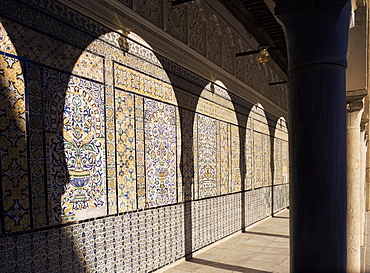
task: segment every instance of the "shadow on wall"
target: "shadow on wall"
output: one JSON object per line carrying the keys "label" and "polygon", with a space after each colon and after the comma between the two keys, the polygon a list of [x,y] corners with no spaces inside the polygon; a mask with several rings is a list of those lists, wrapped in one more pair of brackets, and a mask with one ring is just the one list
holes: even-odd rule
{"label": "shadow on wall", "polygon": [[[70,26],[63,25],[55,19],[27,6],[20,1],[1,1],[1,10],[2,18],[0,47],[3,52],[0,58],[0,74],[1,78],[0,95],[0,160],[2,176],[1,181],[1,249],[7,249],[0,262],[1,266],[9,271],[31,272],[28,270],[55,272],[66,270],[73,272],[86,272],[86,266],[83,256],[74,239],[80,235],[70,226],[48,230],[48,226],[57,225],[65,221],[62,217],[68,207],[62,207],[61,198],[68,189],[68,182],[72,181],[67,166],[67,159],[81,165],[84,155],[78,154],[78,150],[89,141],[89,120],[85,120],[85,124],[69,135],[74,146],[68,149],[76,154],[66,153],[63,135],[68,138],[68,132],[62,131],[68,121],[68,109],[64,109],[66,99],[74,100],[75,107],[84,107],[76,95],[72,98],[65,97],[71,80],[71,74],[82,52],[91,42],[108,30],[96,29],[94,35],[77,32]],[[86,175],[81,168],[76,168],[76,176],[75,183],[83,183]],[[48,35],[23,26],[29,24],[31,19],[34,28],[42,30],[47,28]],[[14,18],[18,18],[19,24],[4,18]],[[74,121],[85,118],[76,116]]]}

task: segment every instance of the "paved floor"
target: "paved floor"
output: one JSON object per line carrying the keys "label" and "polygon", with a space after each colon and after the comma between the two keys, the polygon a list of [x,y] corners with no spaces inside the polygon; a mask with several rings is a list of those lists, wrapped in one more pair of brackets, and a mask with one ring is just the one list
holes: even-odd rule
{"label": "paved floor", "polygon": [[284,273],[289,272],[289,210],[284,210],[276,215],[275,217],[266,219],[247,229],[245,233],[240,233],[225,241],[195,256],[189,261],[185,261],[165,271],[167,273],[194,272],[200,272],[205,273],[210,272],[214,273],[225,272],[241,272],[254,273],[269,272]]}

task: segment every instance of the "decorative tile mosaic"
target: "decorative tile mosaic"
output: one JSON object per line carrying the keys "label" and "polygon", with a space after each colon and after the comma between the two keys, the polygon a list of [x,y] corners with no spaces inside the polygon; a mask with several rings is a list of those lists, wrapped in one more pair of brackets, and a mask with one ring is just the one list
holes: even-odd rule
{"label": "decorative tile mosaic", "polygon": [[45,160],[44,137],[44,122],[43,113],[44,111],[42,97],[43,97],[42,90],[42,69],[38,66],[33,64],[27,63],[27,84],[29,92],[29,125],[30,165],[31,184],[32,194],[32,209],[33,227],[41,227],[48,224],[46,202],[47,198],[45,192],[46,186],[44,164]]}
{"label": "decorative tile mosaic", "polygon": [[247,190],[252,189],[252,185],[254,180],[254,173],[253,168],[254,164],[253,155],[253,137],[252,130],[247,127],[246,132],[245,154],[246,173],[245,176],[245,190]]}
{"label": "decorative tile mosaic", "polygon": [[177,135],[176,128],[177,123],[176,120],[176,108],[172,106],[154,101],[155,100],[145,99],[145,134],[146,156],[147,187],[148,203],[149,207],[175,203],[177,198],[176,186],[177,184],[176,178],[177,166],[176,168],[177,158],[176,154],[177,148],[177,143],[176,139]]}
{"label": "decorative tile mosaic", "polygon": [[161,100],[161,101],[177,105],[177,101],[174,93],[172,87],[168,84],[145,75],[129,68],[116,63],[114,63],[115,75],[115,86],[128,91],[155,99]]}
{"label": "decorative tile mosaic", "polygon": [[221,181],[221,188],[220,192],[221,194],[225,194],[229,192],[231,173],[230,175],[230,170],[232,170],[231,166],[230,149],[230,124],[224,123],[225,122],[220,122],[220,160],[219,160],[221,167],[220,179]]}
{"label": "decorative tile mosaic", "polygon": [[273,160],[271,157],[271,147],[270,136],[268,135],[263,135],[262,138],[263,146],[262,144],[263,150],[263,186],[268,186],[272,185],[272,180],[271,167],[270,163],[272,159]]}
{"label": "decorative tile mosaic", "polygon": [[289,184],[281,184],[283,185],[278,185],[274,186],[273,191],[273,208],[274,212],[278,211],[289,206]]}
{"label": "decorative tile mosaic", "polygon": [[217,162],[216,153],[216,120],[202,115],[197,115],[198,136],[198,156],[199,194],[199,198],[202,198],[216,195],[216,160]]}
{"label": "decorative tile mosaic", "polygon": [[135,106],[136,138],[136,145],[137,149],[136,154],[137,183],[138,208],[142,209],[146,207],[147,202],[146,195],[146,177],[145,162],[145,158],[144,127],[144,102],[142,97],[136,95],[135,100]]}
{"label": "decorative tile mosaic", "polygon": [[[25,89],[22,64],[18,59],[7,57],[0,54],[0,73],[2,77],[0,85],[0,160],[2,172],[2,179],[1,177],[3,197],[2,195],[4,214],[4,226],[2,228],[7,232],[21,231],[30,228],[30,219],[28,182],[28,178],[26,131],[26,114]],[[5,39],[5,46],[7,50],[12,51],[13,49],[10,43],[9,39]]]}
{"label": "decorative tile mosaic", "polygon": [[117,176],[118,198],[118,204],[119,212],[133,210],[137,208],[136,199],[136,168],[135,163],[136,159],[135,138],[135,103],[134,96],[123,91],[116,90],[115,98],[116,128],[116,160]]}
{"label": "decorative tile mosaic", "polygon": [[239,127],[232,125],[231,126],[231,151],[232,171],[232,183],[231,192],[236,192],[241,190],[241,177],[240,172],[241,174],[240,167],[240,144],[239,131]]}
{"label": "decorative tile mosaic", "polygon": [[[246,125],[237,123],[235,109],[247,119],[244,109],[249,108],[248,103],[232,95],[220,81],[212,83],[162,56],[154,53],[149,44],[136,34],[114,32],[55,1],[49,0],[11,1],[0,1],[0,13],[10,20],[2,19],[4,26],[0,24],[0,70],[6,77],[1,86],[0,127],[0,161],[2,172],[3,195],[0,199],[4,208],[2,231],[11,232],[57,224],[63,221],[87,219],[83,222],[70,223],[45,230],[0,237],[0,267],[11,272],[149,272],[183,257],[188,246],[195,251],[240,229],[243,221],[249,225],[286,206],[288,202],[288,184],[275,185],[272,205],[271,187],[227,194],[241,189],[239,128]],[[263,108],[259,105],[252,109],[246,132],[246,184],[249,190],[258,173],[252,171],[256,164],[260,173],[258,180],[259,187],[270,184],[269,163],[269,130]],[[189,20],[188,28],[193,31],[188,44],[203,54],[206,50],[206,22],[202,21],[202,4],[195,2],[182,8],[171,8],[164,12],[172,23],[177,13]],[[278,122],[278,130],[285,134],[273,136],[281,143],[278,150],[279,181],[288,182],[288,151],[285,122]],[[12,31],[23,61],[5,56],[3,52],[18,55],[6,33],[5,28]],[[247,76],[262,92],[266,92],[265,80],[252,72]],[[172,24],[172,34],[186,35],[181,28],[175,30]],[[233,63],[224,63],[225,69],[233,71]],[[205,197],[211,197],[182,204],[176,203]],[[120,46],[126,43],[130,49],[125,53]],[[159,17],[152,19],[171,27]],[[229,48],[224,48],[225,54],[232,54]],[[243,195],[246,207],[241,209]],[[184,211],[189,203],[191,211]],[[230,31],[229,37],[236,35]],[[165,204],[169,206],[153,208]],[[126,211],[121,215],[111,215]]]}
{"label": "decorative tile mosaic", "polygon": [[[51,122],[52,128],[63,115],[62,119],[63,125],[63,136],[59,135],[58,132],[49,136],[48,141],[47,158],[50,158],[49,181],[49,192],[53,210],[53,216],[56,222],[66,221],[104,215],[106,213],[102,209],[106,205],[105,190],[105,151],[104,142],[105,136],[103,108],[104,106],[104,97],[102,85],[75,77],[71,77],[64,100],[59,98],[63,96],[62,91],[57,92],[52,95],[50,104],[55,108],[56,113],[54,118]],[[52,166],[60,166],[61,162],[65,162],[65,167],[61,166],[62,169],[57,169]],[[60,206],[60,211],[54,210]],[[57,144],[62,141],[63,145]]]}
{"label": "decorative tile mosaic", "polygon": [[261,133],[257,132],[253,132],[253,141],[254,139],[253,146],[253,153],[254,175],[253,188],[257,188],[262,187],[263,183],[263,177],[264,179],[263,172],[263,141],[262,143],[263,136]]}
{"label": "decorative tile mosaic", "polygon": [[194,181],[197,181],[197,164],[194,162],[197,162],[197,145],[196,141],[197,141],[196,135],[197,131],[196,127],[197,123],[193,122],[195,113],[184,109],[180,109],[182,124],[181,130],[182,136],[182,149],[183,153],[182,157],[183,163],[179,166],[182,167],[183,190],[184,196],[184,201],[190,200],[197,197],[194,194],[198,192],[194,187],[199,183],[194,183]]}

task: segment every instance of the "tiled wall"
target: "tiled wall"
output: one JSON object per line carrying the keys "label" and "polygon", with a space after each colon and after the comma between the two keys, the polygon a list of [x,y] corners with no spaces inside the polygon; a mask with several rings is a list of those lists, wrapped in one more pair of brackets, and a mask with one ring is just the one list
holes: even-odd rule
{"label": "tiled wall", "polygon": [[148,43],[133,32],[123,35],[106,28],[57,2],[44,0],[37,5],[21,1],[0,1],[0,50],[0,163],[1,167],[0,218],[0,272],[133,272],[152,271],[216,241],[253,223],[288,205],[288,167],[287,128],[283,118],[267,115],[261,104],[254,105],[238,97],[220,81],[211,82],[154,52]]}

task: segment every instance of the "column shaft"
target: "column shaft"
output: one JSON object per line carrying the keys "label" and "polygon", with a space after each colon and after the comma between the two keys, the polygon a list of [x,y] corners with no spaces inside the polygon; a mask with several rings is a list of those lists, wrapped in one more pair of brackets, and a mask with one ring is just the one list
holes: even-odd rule
{"label": "column shaft", "polygon": [[360,123],[363,110],[363,105],[362,101],[357,101],[351,104],[350,103],[347,113],[347,191],[348,197],[347,208],[348,212],[347,219],[347,272],[352,273],[360,272],[361,264],[361,223],[362,225],[361,211],[361,147],[362,142],[361,140]]}
{"label": "column shaft", "polygon": [[346,104],[345,81],[346,61],[350,8],[350,1],[284,0],[276,0],[276,14],[283,24],[288,47],[289,69],[289,90],[290,106],[289,110],[290,142],[290,257],[291,264],[289,272],[346,272],[346,218],[347,208],[346,151]]}

